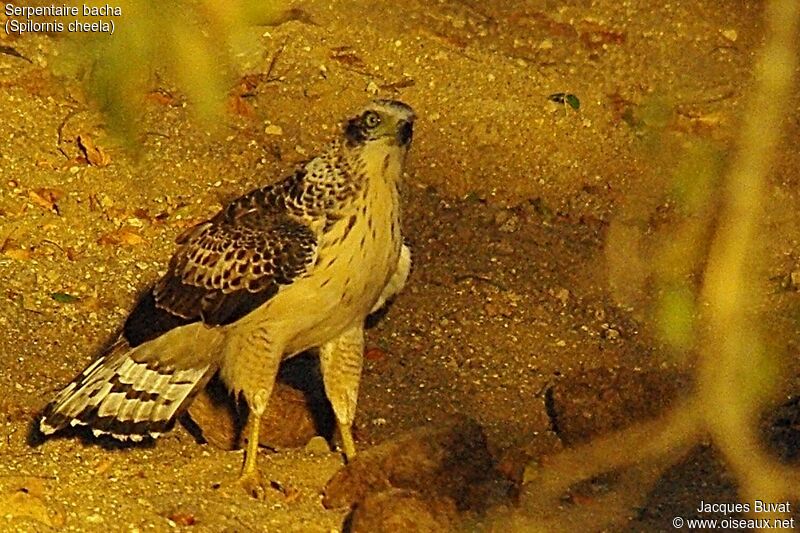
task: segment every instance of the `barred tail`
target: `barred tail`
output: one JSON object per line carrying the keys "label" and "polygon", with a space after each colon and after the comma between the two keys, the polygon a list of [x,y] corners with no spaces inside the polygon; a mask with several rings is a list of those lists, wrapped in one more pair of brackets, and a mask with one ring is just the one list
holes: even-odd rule
{"label": "barred tail", "polygon": [[108,435],[121,440],[139,441],[146,436],[155,438],[169,429],[174,418],[183,411],[198,390],[203,386],[210,376],[209,365],[195,368],[178,369],[159,364],[153,360],[136,361],[133,357],[135,351],[122,338],[107,353],[96,360],[63,389],[47,407],[38,425],[43,434],[48,435],[68,426],[89,426],[95,435]]}

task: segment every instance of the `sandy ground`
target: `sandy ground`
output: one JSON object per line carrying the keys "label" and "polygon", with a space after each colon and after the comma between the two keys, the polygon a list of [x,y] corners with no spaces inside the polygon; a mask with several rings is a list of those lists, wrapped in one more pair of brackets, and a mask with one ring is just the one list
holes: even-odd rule
{"label": "sandy ground", "polygon": [[[473,2],[310,1],[299,4],[315,23],[294,22],[253,32],[251,54],[240,57],[242,74],[261,72],[276,49],[275,80],[263,83],[212,135],[198,129],[172,86],[158,87],[174,96],[148,99],[140,117],[146,134],[141,154],[135,158],[105,136],[104,119],[88,102],[79,83],[52,73],[60,38],[41,34],[0,41],[30,60],[0,53],[0,330],[0,529],[19,531],[161,531],[184,527],[193,531],[340,531],[346,510],[324,510],[319,490],[342,463],[337,453],[313,455],[303,450],[263,451],[260,465],[267,478],[293,490],[291,499],[276,489],[261,503],[225,484],[235,477],[243,455],[198,444],[181,426],[152,446],[111,449],[77,439],[54,439],[34,448],[27,443],[30,423],[55,392],[84,367],[121,324],[136,295],[163,271],[178,232],[215,212],[226,199],[284,175],[331,137],[340,121],[377,93],[410,103],[420,116],[406,186],[406,235],[414,253],[414,270],[406,290],[369,334],[369,344],[383,350],[365,366],[356,425],[361,448],[450,413],[465,412],[483,424],[495,453],[555,434],[547,391],[556,386],[564,398],[576,382],[590,392],[626,395],[611,385],[647,374],[663,394],[643,394],[608,416],[597,401],[580,416],[589,421],[559,438],[569,445],[601,429],[621,426],[662,409],[687,386],[687,370],[657,341],[646,297],[613,288],[607,256],[634,253],[608,238],[611,223],[623,216],[652,242],[669,238],[672,228],[664,195],[681,146],[699,138],[731,153],[760,35],[761,3],[742,0],[655,2],[606,0]],[[798,153],[795,142],[800,126],[797,97],[785,104],[789,131],[770,185],[770,209],[763,219],[762,262],[754,277],[766,328],[776,347],[790,356],[781,377],[786,397],[797,391],[798,292],[780,290],[780,280],[798,268]],[[734,499],[734,483],[714,454],[704,451],[666,476],[623,530],[670,530],[669,518],[713,497]],[[635,117],[636,110],[656,100],[670,107],[668,133],[676,152],[654,159]],[[108,166],[86,164],[77,145],[77,136],[92,138],[111,157]],[[579,111],[547,99],[559,91],[579,96]],[[80,299],[70,303],[52,293],[64,293]]]}

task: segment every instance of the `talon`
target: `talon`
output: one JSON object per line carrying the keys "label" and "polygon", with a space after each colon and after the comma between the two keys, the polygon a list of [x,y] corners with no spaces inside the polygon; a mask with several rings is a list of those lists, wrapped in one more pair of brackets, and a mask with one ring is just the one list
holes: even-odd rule
{"label": "talon", "polygon": [[266,487],[259,472],[255,471],[256,472],[247,472],[242,474],[238,480],[238,482],[248,495],[259,500],[264,500],[266,495]]}
{"label": "talon", "polygon": [[257,499],[264,499],[266,494],[265,486],[257,466],[257,462],[259,431],[261,418],[261,412],[255,412],[250,414],[253,416],[250,426],[249,434],[242,471],[239,480],[239,484],[253,497]]}

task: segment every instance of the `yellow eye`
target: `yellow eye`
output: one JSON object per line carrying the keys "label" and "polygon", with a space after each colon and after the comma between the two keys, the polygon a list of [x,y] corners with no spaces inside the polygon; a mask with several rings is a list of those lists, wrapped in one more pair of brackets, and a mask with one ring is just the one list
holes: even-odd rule
{"label": "yellow eye", "polygon": [[366,127],[372,129],[376,128],[381,122],[381,118],[375,111],[369,111],[364,114],[363,118],[363,122]]}

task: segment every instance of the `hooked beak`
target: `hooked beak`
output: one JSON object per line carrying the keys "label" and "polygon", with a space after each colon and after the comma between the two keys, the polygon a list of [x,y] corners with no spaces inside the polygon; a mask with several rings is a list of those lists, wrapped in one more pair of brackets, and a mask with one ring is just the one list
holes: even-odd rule
{"label": "hooked beak", "polygon": [[413,135],[413,119],[409,120],[404,120],[399,123],[398,126],[396,137],[398,141],[401,146],[407,146],[411,143]]}

